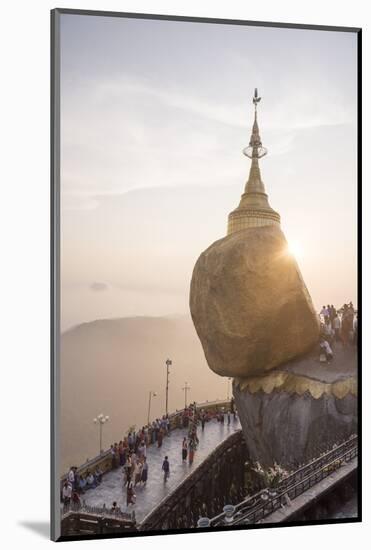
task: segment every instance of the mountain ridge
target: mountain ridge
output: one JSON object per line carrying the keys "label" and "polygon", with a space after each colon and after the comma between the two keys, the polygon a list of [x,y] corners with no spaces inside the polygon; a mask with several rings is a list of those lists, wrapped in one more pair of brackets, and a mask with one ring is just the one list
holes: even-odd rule
{"label": "mountain ridge", "polygon": [[147,420],[149,391],[158,393],[151,403],[151,420],[165,413],[166,358],[172,359],[169,381],[169,412],[184,408],[184,384],[186,380],[190,385],[189,400],[204,401],[227,397],[227,380],[214,374],[208,369],[204,355],[190,316],[176,316],[142,316],[99,319],[77,325],[64,332],[61,337],[61,419],[60,423],[61,445],[61,466],[63,471],[72,463],[81,463],[99,453],[98,429],[92,419],[101,412],[110,416],[110,422],[104,426],[104,448],[108,447],[111,442],[121,440],[129,426],[134,425],[141,427]]}

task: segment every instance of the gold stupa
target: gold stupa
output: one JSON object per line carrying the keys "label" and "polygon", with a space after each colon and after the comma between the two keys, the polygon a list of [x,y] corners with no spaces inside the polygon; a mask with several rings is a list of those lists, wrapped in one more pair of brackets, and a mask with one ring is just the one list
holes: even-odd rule
{"label": "gold stupa", "polygon": [[252,227],[257,227],[269,225],[280,225],[280,215],[270,207],[264,185],[261,176],[259,164],[259,159],[267,154],[267,149],[262,146],[257,119],[257,104],[261,99],[258,95],[257,89],[255,89],[253,100],[255,111],[254,121],[249,146],[242,152],[251,159],[251,165],[249,177],[247,182],[238,207],[229,214],[227,235]]}

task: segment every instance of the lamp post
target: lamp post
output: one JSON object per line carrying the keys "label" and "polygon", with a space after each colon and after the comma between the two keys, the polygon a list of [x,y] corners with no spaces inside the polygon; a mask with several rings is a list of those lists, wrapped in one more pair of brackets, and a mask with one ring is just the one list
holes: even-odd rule
{"label": "lamp post", "polygon": [[167,359],[165,363],[166,365],[167,370],[166,383],[166,417],[168,414],[168,395],[169,377],[169,368],[172,364],[172,361],[169,359]]}
{"label": "lamp post", "polygon": [[185,408],[187,408],[187,393],[191,388],[188,384],[188,382],[185,382],[185,386],[181,389],[185,392]]}
{"label": "lamp post", "polygon": [[109,416],[100,413],[97,417],[93,419],[93,421],[95,424],[99,424],[99,431],[100,449],[100,454],[103,453],[102,439],[102,435],[103,425],[109,421]]}
{"label": "lamp post", "polygon": [[150,421],[150,417],[151,401],[152,397],[156,397],[158,393],[151,391],[149,393],[148,416],[147,419],[147,426],[149,425]]}

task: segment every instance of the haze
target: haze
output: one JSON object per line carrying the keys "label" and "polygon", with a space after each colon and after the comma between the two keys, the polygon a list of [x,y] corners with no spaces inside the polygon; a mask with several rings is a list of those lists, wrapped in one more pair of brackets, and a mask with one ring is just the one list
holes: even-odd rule
{"label": "haze", "polygon": [[249,172],[249,160],[240,152],[249,142],[253,113],[251,98],[255,86],[263,98],[258,111],[261,136],[269,153],[260,163],[271,206],[281,213],[283,229],[289,241],[293,239],[304,253],[299,261],[303,276],[317,308],[327,302],[339,304],[356,298],[356,36],[350,33],[253,27],[71,15],[63,15],[61,28],[62,52],[61,92],[62,286],[62,329],[93,319],[143,315],[187,314],[189,283],[194,263],[203,249],[226,234],[227,214],[237,205]]}

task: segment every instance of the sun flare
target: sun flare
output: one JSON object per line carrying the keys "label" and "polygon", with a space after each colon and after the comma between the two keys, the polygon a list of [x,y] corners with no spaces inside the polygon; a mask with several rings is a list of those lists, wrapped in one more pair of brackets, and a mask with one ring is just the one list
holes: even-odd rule
{"label": "sun flare", "polygon": [[292,242],[288,243],[288,253],[295,257],[298,260],[303,258],[304,254],[303,248],[300,243],[296,242]]}

